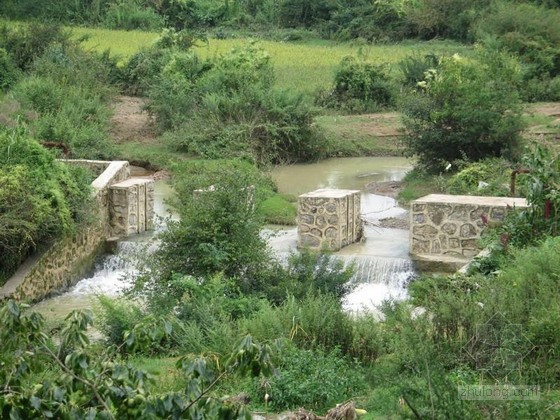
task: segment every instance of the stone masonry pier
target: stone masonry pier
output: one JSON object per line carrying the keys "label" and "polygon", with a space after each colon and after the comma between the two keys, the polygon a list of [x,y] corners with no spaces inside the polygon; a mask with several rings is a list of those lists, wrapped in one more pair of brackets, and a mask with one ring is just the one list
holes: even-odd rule
{"label": "stone masonry pier", "polygon": [[360,190],[320,189],[298,197],[298,247],[319,250],[336,251],[361,239],[363,230],[360,215]]}
{"label": "stone masonry pier", "polygon": [[483,231],[490,225],[502,222],[508,212],[528,207],[526,200],[521,198],[473,196],[461,196],[432,194],[411,202],[410,220],[410,249],[411,257],[425,270],[434,271],[432,267],[445,267],[441,271],[458,269],[479,253],[480,249],[478,242]]}

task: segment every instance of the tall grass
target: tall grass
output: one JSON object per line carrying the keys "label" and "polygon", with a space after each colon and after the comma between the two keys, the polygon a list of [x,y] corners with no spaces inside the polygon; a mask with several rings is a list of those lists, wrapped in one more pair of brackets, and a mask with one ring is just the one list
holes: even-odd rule
{"label": "tall grass", "polygon": [[[334,73],[342,58],[349,55],[359,55],[375,63],[395,63],[412,54],[440,53],[445,54],[468,54],[470,48],[454,42],[446,41],[416,42],[387,45],[356,45],[348,43],[339,44],[323,41],[311,41],[307,43],[291,43],[271,41],[260,41],[259,43],[271,56],[277,79],[277,86],[281,88],[292,89],[302,92],[312,92],[319,88],[327,88],[332,82]],[[140,49],[149,46],[158,38],[158,34],[153,32],[128,31],[85,28],[72,28],[75,38],[87,36],[84,47],[100,51],[110,50],[112,55],[121,56],[121,63]],[[249,38],[217,40],[211,38],[208,43],[200,45],[196,48],[202,57],[214,57],[227,52],[233,48],[250,42]]]}

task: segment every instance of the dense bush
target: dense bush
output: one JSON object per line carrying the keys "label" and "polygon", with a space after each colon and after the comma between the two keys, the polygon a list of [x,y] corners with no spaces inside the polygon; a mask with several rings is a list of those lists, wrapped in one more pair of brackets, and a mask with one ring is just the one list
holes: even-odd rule
{"label": "dense bush", "polygon": [[475,40],[472,28],[473,25],[484,11],[491,3],[487,0],[475,0],[471,1],[457,0],[420,0],[409,6],[406,15],[407,22],[410,27],[411,32],[425,39],[429,39],[440,37],[455,39],[461,41],[471,41]]}
{"label": "dense bush", "polygon": [[560,197],[558,185],[560,185],[560,158],[544,147],[537,145],[530,151],[522,156],[521,163],[523,168],[529,170],[529,174],[518,176],[518,189],[522,190],[530,206],[509,216],[502,230],[507,245],[522,246],[533,243],[549,236],[560,236]]}
{"label": "dense bush", "polygon": [[110,112],[107,100],[112,97],[113,90],[109,85],[111,69],[97,57],[81,51],[77,45],[55,43],[48,47],[41,56],[36,58],[31,67],[31,73],[14,86],[10,95],[22,105],[21,118],[25,119],[36,137],[44,141],[61,142],[68,145],[71,157],[106,158],[111,155],[112,148],[108,140],[108,125]]}
{"label": "dense bush", "polygon": [[161,29],[164,25],[164,18],[156,12],[153,8],[145,6],[143,0],[119,0],[119,1],[109,4],[103,22],[104,26],[113,29],[122,29],[129,30],[136,29],[153,31]]}
{"label": "dense bush", "polygon": [[462,194],[501,196],[507,196],[509,193],[509,185],[511,170],[511,163],[503,159],[489,158],[481,161],[469,164],[466,167],[462,168],[447,181],[447,191],[451,194],[464,195]]}
{"label": "dense bush", "polygon": [[433,54],[428,54],[424,56],[415,55],[407,57],[399,62],[398,65],[402,73],[402,82],[405,87],[412,88],[416,88],[419,82],[425,81],[429,73],[437,71],[440,64],[441,57],[439,57]]}
{"label": "dense bush", "polygon": [[358,366],[344,359],[340,352],[335,349],[331,351],[315,350],[304,350],[291,346],[282,350],[279,362],[276,367],[278,372],[263,383],[254,382],[252,392],[257,400],[263,400],[266,393],[270,396],[270,407],[277,411],[302,407],[316,411],[322,411],[332,407],[341,402],[357,397],[364,389],[364,379]]}
{"label": "dense bush", "polygon": [[522,126],[520,100],[515,87],[519,84],[520,71],[516,63],[504,55],[481,51],[477,61],[468,61],[457,56],[443,59],[439,68],[426,74],[426,80],[419,82],[416,90],[408,95],[403,102],[402,108],[406,132],[404,141],[407,153],[418,157],[418,163],[433,172],[440,171],[450,163],[458,159],[477,161],[483,158],[497,156],[516,157]]}
{"label": "dense bush", "polygon": [[126,341],[119,346],[98,347],[91,345],[86,330],[93,325],[92,314],[74,311],[69,314],[63,326],[55,332],[47,331],[44,319],[36,313],[30,313],[10,300],[0,306],[0,336],[4,350],[0,354],[0,378],[5,393],[0,401],[1,418],[39,418],[43,417],[128,419],[147,418],[208,418],[219,419],[246,418],[250,415],[243,405],[216,395],[215,387],[227,378],[251,377],[271,374],[272,347],[255,342],[249,335],[244,337],[235,345],[231,344],[226,358],[183,356],[177,360],[177,368],[185,383],[184,389],[179,392],[162,392],[154,386],[153,377],[145,371],[134,367],[118,355],[124,349],[141,348],[147,352],[153,342],[169,332],[169,325],[149,319],[138,324],[126,336]]}
{"label": "dense bush", "polygon": [[485,18],[481,20],[479,29],[481,37],[488,37],[493,38],[498,47],[518,55],[526,66],[525,75],[527,79],[547,75],[553,77],[560,74],[560,50],[558,46],[560,42],[560,11],[548,9],[525,3],[497,2]]}
{"label": "dense bush", "polygon": [[22,70],[29,70],[35,60],[43,54],[51,45],[56,43],[66,45],[69,41],[69,33],[62,30],[59,26],[51,25],[34,24],[17,26],[2,24],[0,26],[0,48],[4,48],[17,67]]}
{"label": "dense bush", "polygon": [[316,160],[325,155],[328,146],[313,122],[314,112],[300,94],[278,91],[273,88],[273,74],[269,55],[254,44],[233,51],[210,63],[203,63],[191,52],[174,52],[149,91],[151,101],[149,107],[162,127],[169,130],[164,137],[176,149],[195,155],[211,158],[238,157],[251,159],[260,164]]}
{"label": "dense bush", "polygon": [[12,130],[4,129],[0,131],[0,278],[4,280],[34,250],[48,244],[53,240],[74,231],[78,223],[86,221],[88,217],[88,207],[91,197],[89,184],[92,180],[81,170],[68,167],[55,161],[54,156],[37,142],[20,126]]}
{"label": "dense bush", "polygon": [[6,90],[12,86],[18,79],[21,75],[20,72],[14,63],[12,59],[8,54],[4,48],[0,48],[0,91]]}
{"label": "dense bush", "polygon": [[[263,186],[266,182],[255,168],[248,164],[237,161],[218,161],[210,164],[200,161],[193,161],[178,166],[175,171],[174,185],[178,195],[177,208],[181,217],[180,221],[168,221],[168,228],[162,235],[162,244],[154,256],[157,262],[157,273],[148,273],[149,277],[156,276],[154,287],[165,291],[169,299],[172,295],[168,289],[174,273],[191,276],[201,282],[219,273],[224,273],[226,277],[235,279],[239,288],[245,293],[251,293],[259,279],[259,273],[268,266],[270,257],[265,241],[260,235],[262,220],[257,209],[266,191]],[[174,299],[180,298],[181,292]]]}
{"label": "dense bush", "polygon": [[505,2],[501,1],[494,3],[490,11],[480,22],[478,26],[479,35],[489,47],[505,51],[518,56],[523,66],[523,83],[520,87],[524,100],[531,101],[557,100],[560,96],[558,83],[555,78],[560,75],[560,50],[558,46],[560,42],[560,10],[552,10],[531,4]]}
{"label": "dense bush", "polygon": [[331,91],[319,98],[319,102],[327,106],[338,108],[351,112],[361,113],[366,112],[374,112],[395,105],[396,89],[389,77],[387,67],[357,60],[353,57],[346,57],[341,63],[335,74],[334,81],[334,87]]}

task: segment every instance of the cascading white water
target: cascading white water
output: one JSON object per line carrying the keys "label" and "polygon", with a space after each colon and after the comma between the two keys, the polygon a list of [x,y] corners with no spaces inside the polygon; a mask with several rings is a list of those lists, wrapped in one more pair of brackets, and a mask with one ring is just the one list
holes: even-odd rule
{"label": "cascading white water", "polygon": [[406,287],[409,281],[416,275],[412,261],[406,258],[397,258],[364,256],[352,258],[346,256],[342,258],[348,263],[352,262],[354,265],[354,275],[350,282],[355,285],[355,289],[345,297],[343,305],[346,310],[352,312],[358,312],[366,310],[374,310],[380,306],[384,300],[401,300],[407,297]]}
{"label": "cascading white water", "polygon": [[72,288],[66,294],[71,295],[104,294],[114,296],[130,285],[131,276],[137,273],[137,257],[138,253],[143,251],[145,244],[141,242],[128,242],[124,241],[117,243],[116,254],[103,257],[96,265],[92,276],[82,279]]}

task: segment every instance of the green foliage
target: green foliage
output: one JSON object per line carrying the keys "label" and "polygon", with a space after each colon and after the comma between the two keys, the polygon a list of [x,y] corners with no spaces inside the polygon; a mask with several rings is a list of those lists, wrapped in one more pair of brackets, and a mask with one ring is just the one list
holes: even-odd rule
{"label": "green foliage", "polygon": [[18,26],[10,26],[6,24],[0,24],[0,48],[4,48],[17,67],[22,70],[29,70],[32,66],[34,60],[42,55],[50,45],[57,43],[64,45],[68,43],[69,38],[69,34],[61,29],[60,26],[52,25],[33,24]]}
{"label": "green foliage", "polygon": [[447,182],[447,190],[450,194],[463,195],[476,195],[507,196],[509,193],[509,181],[512,168],[510,163],[503,159],[495,158],[489,158],[474,163],[468,164],[462,169],[451,177]]}
{"label": "green foliage", "polygon": [[88,206],[91,200],[90,180],[83,170],[69,168],[53,159],[52,154],[32,139],[21,125],[13,129],[0,130],[0,278],[11,274],[32,251],[63,235],[73,232],[78,224],[88,219]]}
{"label": "green foliage", "polygon": [[[192,161],[176,166],[174,184],[178,197],[177,208],[181,217],[180,221],[168,221],[168,228],[161,236],[162,244],[155,256],[158,267],[157,275],[159,283],[169,281],[171,274],[176,273],[192,276],[201,280],[219,273],[224,273],[226,277],[236,279],[239,288],[246,293],[251,292],[259,281],[259,273],[269,265],[270,257],[265,241],[260,236],[262,221],[257,209],[267,191],[262,188],[266,183],[256,168],[246,163],[238,161],[218,161],[211,163],[200,161]],[[165,284],[160,283],[158,287],[166,288]]]}
{"label": "green foliage", "polygon": [[529,207],[509,217],[503,229],[509,244],[516,246],[522,246],[532,243],[546,236],[558,236],[560,232],[560,158],[541,146],[535,145],[532,150],[522,157],[521,162],[524,168],[529,170],[528,174],[523,176],[521,181]]}
{"label": "green foliage", "polygon": [[402,105],[406,132],[404,141],[408,155],[417,155],[419,165],[433,172],[441,171],[451,162],[460,159],[475,161],[488,157],[496,156],[515,157],[522,127],[520,100],[517,92],[514,88],[519,81],[519,69],[514,61],[502,55],[490,52],[481,51],[476,62],[470,61],[457,57],[443,59],[439,70],[429,74],[427,80],[419,83],[418,90],[409,94]]}
{"label": "green foliage", "polygon": [[266,223],[280,225],[295,225],[297,213],[293,200],[289,200],[281,194],[275,194],[263,201],[259,209],[264,218]]}
{"label": "green foliage", "polygon": [[[165,325],[147,322],[138,324],[126,337],[126,341],[119,347],[112,346],[96,350],[90,344],[86,332],[93,322],[92,315],[73,311],[66,319],[65,325],[53,338],[46,334],[42,317],[34,313],[26,314],[11,300],[0,307],[0,336],[5,350],[0,354],[0,378],[3,384],[3,397],[0,403],[0,411],[3,418],[31,418],[42,417],[131,419],[138,418],[178,418],[182,417],[227,419],[228,418],[248,418],[245,408],[215,396],[211,392],[218,383],[229,376],[240,375],[257,376],[271,373],[271,346],[261,345],[248,336],[241,339],[227,359],[222,360],[200,357],[181,357],[176,364],[184,376],[186,384],[184,391],[180,392],[161,394],[151,388],[153,380],[146,372],[134,368],[118,357],[119,348],[138,346],[149,347],[154,340],[168,332],[169,328]],[[58,374],[49,379],[44,378],[45,369],[53,369]]]}
{"label": "green foliage", "polygon": [[523,66],[523,75],[524,83],[519,87],[524,100],[533,101],[558,100],[558,83],[553,81],[560,75],[560,50],[558,46],[560,39],[560,11],[526,3],[515,3],[499,1],[494,3],[492,9],[480,22],[478,31],[480,36],[489,47],[505,51],[518,56]]}
{"label": "green foliage", "polygon": [[473,41],[472,27],[491,2],[485,0],[475,0],[471,1],[457,0],[419,0],[410,5],[407,10],[406,17],[409,30],[420,37],[426,39],[431,39],[437,37],[449,38],[462,41]]}
{"label": "green foliage", "polygon": [[260,164],[270,163],[306,161],[317,159],[325,154],[327,146],[313,122],[314,113],[301,95],[272,89],[273,76],[269,54],[255,45],[251,44],[234,50],[214,61],[205,63],[200,61],[193,52],[175,52],[168,57],[169,61],[163,67],[161,77],[157,78],[149,92],[151,101],[148,109],[155,115],[160,126],[165,129],[172,129],[164,136],[172,147],[190,154],[210,158],[236,157],[251,159]]}
{"label": "green foliage", "polygon": [[357,113],[372,112],[389,107],[394,104],[396,95],[395,88],[392,83],[388,74],[387,67],[382,65],[375,65],[371,63],[357,60],[353,57],[346,57],[341,63],[335,75],[334,82],[334,86],[331,92],[318,100],[328,106],[338,108],[348,111]]}
{"label": "green foliage", "polygon": [[403,76],[403,84],[408,87],[415,88],[417,87],[419,82],[425,81],[430,73],[438,70],[441,58],[433,54],[429,54],[422,56],[414,55],[407,57],[398,63],[398,64]]}
{"label": "green foliage", "polygon": [[132,330],[142,319],[144,315],[141,309],[131,301],[124,299],[112,299],[101,294],[98,298],[98,302],[100,306],[100,323],[99,327],[105,338],[111,345],[118,345],[124,341],[125,333]]}
{"label": "green foliage", "polygon": [[256,400],[263,401],[265,394],[269,395],[271,408],[278,411],[303,407],[317,411],[324,411],[338,403],[355,397],[364,391],[364,380],[358,366],[344,359],[340,352],[335,349],[328,352],[320,350],[304,350],[291,346],[283,349],[277,367],[278,372],[267,380],[260,383],[255,382],[252,391]]}
{"label": "green foliage", "polygon": [[22,79],[15,85],[11,94],[22,106],[25,112],[20,112],[27,121],[36,137],[44,141],[62,142],[68,146],[71,157],[104,158],[110,156],[112,150],[108,140],[108,126],[110,111],[106,102],[112,95],[112,90],[109,86],[111,68],[97,57],[82,51],[75,45],[53,44],[46,49],[41,57],[37,57],[32,66],[32,74]]}
{"label": "green foliage", "polygon": [[0,91],[4,91],[11,87],[18,79],[21,75],[18,69],[4,48],[0,48]]}
{"label": "green foliage", "polygon": [[553,77],[560,74],[559,44],[560,40],[560,11],[548,9],[525,3],[496,2],[491,12],[480,23],[481,36],[491,38],[487,42],[493,46],[518,55],[525,66],[524,73],[526,79],[547,75]]}
{"label": "green foliage", "polygon": [[251,334],[260,340],[270,340],[276,338],[283,338],[291,340],[297,346],[301,348],[313,349],[317,348],[330,349],[337,347],[346,355],[350,351],[352,344],[352,323],[350,318],[342,309],[340,300],[332,295],[316,294],[310,294],[298,300],[289,295],[281,305],[276,307],[265,305],[252,315],[240,321],[240,332]]}
{"label": "green foliage", "polygon": [[350,281],[354,273],[353,266],[344,267],[343,261],[328,254],[318,253],[303,249],[300,253],[292,254],[289,258],[287,270],[287,275],[297,284],[289,291],[298,298],[303,298],[306,294],[311,293],[327,294],[335,297],[341,299],[355,287]]}
{"label": "green foliage", "polygon": [[416,0],[400,0],[396,1],[386,0],[380,0],[372,2],[366,1],[352,1],[346,0],[337,3],[328,22],[322,23],[319,28],[321,33],[325,36],[343,40],[355,39],[370,42],[385,42],[403,39],[410,34],[406,20],[406,11]]}
{"label": "green foliage", "polygon": [[140,0],[119,0],[109,4],[103,22],[106,27],[113,29],[123,29],[130,30],[137,29],[151,31],[157,30],[162,28],[164,24],[164,19],[153,8],[145,6],[144,1]]}

